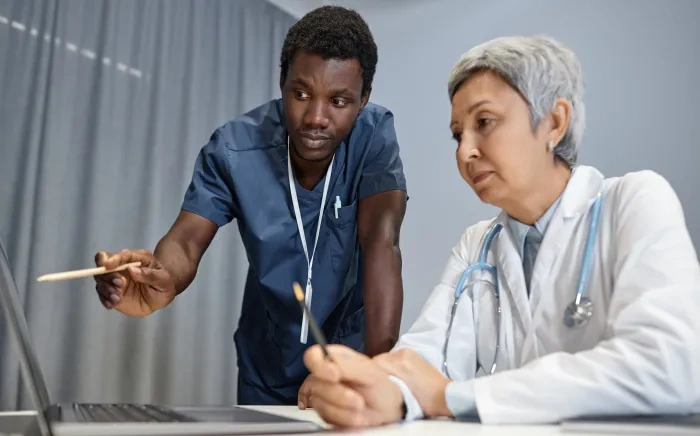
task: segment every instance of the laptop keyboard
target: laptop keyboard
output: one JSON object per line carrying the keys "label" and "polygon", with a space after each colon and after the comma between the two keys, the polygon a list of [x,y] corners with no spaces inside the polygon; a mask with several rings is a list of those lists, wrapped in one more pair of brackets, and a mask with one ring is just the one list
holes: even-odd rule
{"label": "laptop keyboard", "polygon": [[86,422],[101,422],[105,423],[130,422],[194,422],[195,420],[166,407],[155,405],[119,404],[74,404],[73,408],[78,418]]}

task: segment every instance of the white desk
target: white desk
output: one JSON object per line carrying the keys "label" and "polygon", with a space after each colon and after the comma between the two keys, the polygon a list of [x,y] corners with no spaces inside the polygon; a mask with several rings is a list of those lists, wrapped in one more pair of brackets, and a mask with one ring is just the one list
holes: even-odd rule
{"label": "white desk", "polygon": [[[383,436],[466,436],[478,435],[483,436],[549,436],[553,435],[592,436],[582,433],[561,433],[557,425],[547,426],[487,426],[479,424],[457,422],[446,420],[421,420],[409,423],[396,424],[382,427],[352,431],[347,430],[332,431],[313,410],[300,411],[296,406],[246,406],[253,409],[298,419],[316,422],[325,425],[330,431],[321,433],[325,435],[342,435],[363,434]],[[594,436],[606,436],[597,432]]]}
{"label": "white desk", "polygon": [[[486,436],[569,436],[615,436],[615,434],[562,433],[557,426],[487,426],[479,424],[463,423],[446,420],[421,420],[409,423],[391,425],[369,429],[355,430],[334,430],[322,421],[318,415],[312,410],[301,411],[295,406],[244,406],[252,409],[298,419],[315,422],[324,426],[329,430],[319,433],[311,433],[312,436],[344,436],[360,434],[365,435],[388,436],[471,436],[475,435]],[[20,412],[0,412],[0,436],[7,435],[21,435],[35,418],[36,411],[22,411]]]}

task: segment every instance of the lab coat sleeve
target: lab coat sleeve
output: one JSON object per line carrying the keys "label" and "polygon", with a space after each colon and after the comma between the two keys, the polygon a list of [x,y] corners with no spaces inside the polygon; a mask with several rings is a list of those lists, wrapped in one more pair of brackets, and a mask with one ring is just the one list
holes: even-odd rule
{"label": "lab coat sleeve", "polygon": [[227,224],[234,218],[234,202],[228,149],[228,145],[218,129],[211,136],[210,140],[200,151],[195,162],[191,181],[186,191],[181,209],[194,213],[210,220],[220,226]]}
{"label": "lab coat sleeve", "polygon": [[362,171],[358,189],[359,200],[381,192],[392,190],[401,190],[406,191],[407,187],[401,158],[399,145],[395,129],[393,113],[386,111],[377,122]]}
{"label": "lab coat sleeve", "polygon": [[626,174],[607,194],[606,207],[615,208],[614,241],[607,242],[613,254],[614,288],[607,315],[613,336],[591,349],[572,354],[561,352],[550,354],[533,361],[521,368],[465,382],[474,387],[478,412],[483,424],[541,423],[554,422],[585,415],[686,413],[700,409],[700,265],[686,226],[680,202],[671,186],[660,176],[650,171]]}
{"label": "lab coat sleeve", "polygon": [[422,418],[424,417],[424,413],[416,397],[412,393],[404,381],[396,376],[390,375],[389,379],[397,385],[402,394],[403,400],[406,407],[406,414],[403,420],[407,422]]}
{"label": "lab coat sleeve", "polygon": [[[486,224],[480,223],[469,228],[453,248],[440,282],[434,289],[422,309],[417,319],[409,330],[403,335],[399,339],[393,350],[408,348],[414,351],[434,367],[440,370],[444,374],[442,366],[442,346],[446,335],[450,311],[454,296],[454,290],[461,275],[467,267],[470,258],[469,247],[476,234],[485,229]],[[423,412],[415,398],[402,380],[395,377],[391,378],[399,387],[404,395],[404,399],[407,409],[406,421],[423,417]]]}
{"label": "lab coat sleeve", "polygon": [[476,408],[476,402],[473,381],[476,379],[470,379],[458,382],[450,382],[445,389],[445,397],[447,406],[451,413],[456,417],[468,417],[478,416]]}

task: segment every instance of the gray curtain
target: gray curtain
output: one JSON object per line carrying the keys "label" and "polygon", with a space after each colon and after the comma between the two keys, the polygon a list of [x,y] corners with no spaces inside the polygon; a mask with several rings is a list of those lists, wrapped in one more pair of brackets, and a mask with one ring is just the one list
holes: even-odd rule
{"label": "gray curtain", "polygon": [[[129,318],[100,306],[91,278],[55,283],[36,283],[36,277],[44,273],[91,267],[95,251],[153,247],[175,219],[198,151],[214,129],[240,113],[279,95],[278,60],[284,36],[295,19],[268,3],[256,0],[0,0],[0,237],[5,240],[38,355],[54,401],[152,401],[169,404],[235,404],[236,358],[232,337],[238,319],[247,264],[235,223],[222,229],[204,257],[197,279],[169,308],[143,319]],[[32,408],[20,379],[15,352],[8,340],[4,321],[0,319],[0,410]]]}

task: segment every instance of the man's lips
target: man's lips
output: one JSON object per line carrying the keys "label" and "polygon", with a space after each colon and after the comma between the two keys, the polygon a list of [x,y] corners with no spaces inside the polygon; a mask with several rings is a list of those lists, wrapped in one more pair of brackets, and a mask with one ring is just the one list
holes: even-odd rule
{"label": "man's lips", "polygon": [[312,141],[321,141],[330,139],[330,137],[329,136],[315,133],[305,132],[301,132],[300,135],[303,138]]}

